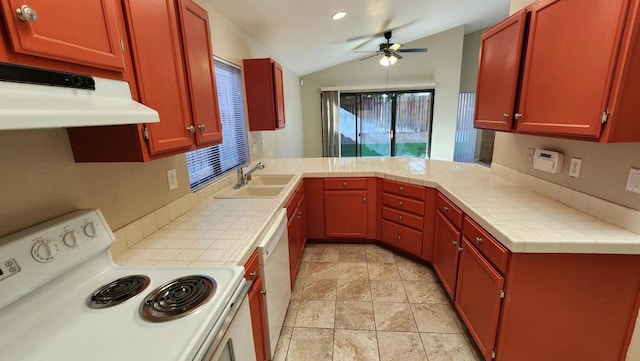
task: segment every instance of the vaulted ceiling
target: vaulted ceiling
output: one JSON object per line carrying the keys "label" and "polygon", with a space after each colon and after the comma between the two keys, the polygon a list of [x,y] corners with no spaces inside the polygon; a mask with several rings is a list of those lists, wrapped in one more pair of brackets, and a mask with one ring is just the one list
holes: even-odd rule
{"label": "vaulted ceiling", "polygon": [[[213,8],[234,22],[257,42],[266,48],[272,56],[285,64],[293,71],[301,76],[364,56],[354,51],[377,50],[378,44],[384,41],[383,31],[393,30],[392,42],[405,43],[444,31],[463,24],[467,33],[482,29],[499,21],[508,15],[510,0],[329,0],[321,1],[299,0],[244,0],[222,1],[208,0]],[[335,21],[330,18],[338,11],[344,11],[348,14],[343,19]]]}

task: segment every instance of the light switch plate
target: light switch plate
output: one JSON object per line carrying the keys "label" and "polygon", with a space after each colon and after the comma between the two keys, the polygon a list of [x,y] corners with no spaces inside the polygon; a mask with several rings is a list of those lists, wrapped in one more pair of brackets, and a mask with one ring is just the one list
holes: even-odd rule
{"label": "light switch plate", "polygon": [[176,171],[175,169],[171,169],[167,171],[167,178],[168,186],[169,190],[173,190],[178,188],[178,183]]}
{"label": "light switch plate", "polygon": [[579,158],[572,158],[571,161],[569,169],[569,176],[573,178],[578,178],[580,174],[582,160]]}
{"label": "light switch plate", "polygon": [[640,169],[636,168],[631,168],[630,171],[627,182],[626,189],[628,191],[639,193],[640,193]]}

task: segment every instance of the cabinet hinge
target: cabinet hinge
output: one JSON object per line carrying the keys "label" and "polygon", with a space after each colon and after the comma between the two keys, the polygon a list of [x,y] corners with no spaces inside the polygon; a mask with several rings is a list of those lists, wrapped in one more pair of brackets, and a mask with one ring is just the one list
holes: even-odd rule
{"label": "cabinet hinge", "polygon": [[504,289],[501,289],[500,292],[500,299],[504,299],[505,297],[505,293]]}
{"label": "cabinet hinge", "polygon": [[121,38],[120,41],[120,46],[122,53],[125,53],[125,49],[123,40]]}
{"label": "cabinet hinge", "polygon": [[143,126],[143,139],[144,137],[145,141],[148,141],[149,139],[149,134],[147,126],[145,126],[147,125]]}
{"label": "cabinet hinge", "polygon": [[494,359],[496,358],[496,354],[495,350],[492,350],[491,354],[491,358]]}
{"label": "cabinet hinge", "polygon": [[606,125],[608,118],[609,112],[608,108],[607,110],[603,112],[601,120],[601,123],[603,126]]}

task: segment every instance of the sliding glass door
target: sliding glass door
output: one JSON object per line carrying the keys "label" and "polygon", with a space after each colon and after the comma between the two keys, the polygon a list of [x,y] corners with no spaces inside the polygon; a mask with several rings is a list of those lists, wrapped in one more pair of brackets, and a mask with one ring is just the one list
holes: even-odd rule
{"label": "sliding glass door", "polygon": [[353,93],[340,95],[340,113],[341,157],[374,156],[407,156],[424,158],[428,157],[431,131],[433,100],[433,91],[413,91],[415,92]]}

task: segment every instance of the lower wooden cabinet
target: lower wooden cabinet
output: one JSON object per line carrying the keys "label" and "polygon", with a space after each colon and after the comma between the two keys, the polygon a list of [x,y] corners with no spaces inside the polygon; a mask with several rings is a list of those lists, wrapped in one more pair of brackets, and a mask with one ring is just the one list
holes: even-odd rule
{"label": "lower wooden cabinet", "polygon": [[438,210],[436,218],[436,232],[435,249],[433,261],[433,267],[449,296],[453,300],[455,299],[456,283],[458,268],[458,264],[461,247],[461,233],[454,225],[450,223],[442,213]]}
{"label": "lower wooden cabinet", "polygon": [[477,344],[485,359],[490,360],[495,347],[504,286],[504,279],[467,239],[463,237],[458,269],[455,300],[455,306]]}
{"label": "lower wooden cabinet", "polygon": [[324,183],[324,234],[325,238],[364,239],[375,239],[376,229],[376,178],[325,178]]}
{"label": "lower wooden cabinet", "polygon": [[301,262],[302,255],[307,238],[306,221],[306,207],[304,189],[305,191],[304,183],[301,183],[294,192],[287,206],[287,227],[289,255],[290,275],[291,287],[293,287],[296,274]]}
{"label": "lower wooden cabinet", "polygon": [[266,340],[267,336],[266,311],[263,284],[262,278],[259,271],[259,261],[257,251],[254,252],[245,265],[245,279],[253,281],[252,286],[248,294],[248,299],[251,317],[252,327],[252,331],[257,361],[267,361],[268,357],[268,353]]}

